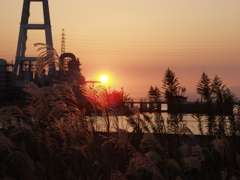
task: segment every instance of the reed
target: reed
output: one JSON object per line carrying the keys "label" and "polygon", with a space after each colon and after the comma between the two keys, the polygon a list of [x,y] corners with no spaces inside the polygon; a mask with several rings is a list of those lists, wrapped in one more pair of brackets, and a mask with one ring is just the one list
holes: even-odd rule
{"label": "reed", "polygon": [[[171,125],[172,130],[165,124],[162,116],[156,111],[152,117],[140,113],[138,108],[131,109],[131,115],[125,118],[134,130],[130,132],[119,125],[118,118],[109,101],[109,92],[101,87],[93,87],[85,86],[81,87],[85,95],[97,112],[101,112],[104,123],[104,132],[97,131],[98,122],[84,114],[87,110],[76,97],[72,89],[68,84],[56,83],[48,87],[37,87],[34,83],[27,82],[24,90],[29,94],[28,99],[24,106],[5,106],[0,109],[0,121],[2,125],[0,132],[0,179],[14,179],[21,180],[44,179],[53,180],[57,179],[64,180],[75,180],[80,179],[93,180],[97,179],[102,180],[108,179],[131,180],[135,179],[174,180],[197,179],[201,180],[222,179],[240,179],[240,150],[239,128],[233,129],[233,125],[239,125],[239,111],[229,115],[231,120],[229,129],[225,129],[216,135],[194,135],[186,125],[178,119],[173,120],[180,123]],[[201,114],[197,114],[197,118],[201,124]],[[232,102],[231,98],[224,102]],[[173,118],[182,118],[177,115]],[[45,66],[40,66],[43,70]]]}

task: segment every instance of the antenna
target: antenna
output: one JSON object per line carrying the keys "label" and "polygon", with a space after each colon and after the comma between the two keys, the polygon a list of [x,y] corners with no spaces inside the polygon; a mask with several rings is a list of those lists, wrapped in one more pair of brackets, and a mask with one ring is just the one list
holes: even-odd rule
{"label": "antenna", "polygon": [[62,33],[61,44],[61,54],[65,53],[65,36],[64,29],[62,29]]}

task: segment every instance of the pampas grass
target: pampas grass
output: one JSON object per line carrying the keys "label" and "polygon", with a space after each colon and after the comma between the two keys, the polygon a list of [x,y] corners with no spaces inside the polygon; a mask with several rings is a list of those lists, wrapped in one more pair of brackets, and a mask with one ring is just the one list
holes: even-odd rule
{"label": "pampas grass", "polygon": [[196,157],[188,157],[183,159],[184,165],[184,169],[187,171],[189,171],[193,169],[198,169],[196,170],[201,171],[201,165],[199,159]]}
{"label": "pampas grass", "polygon": [[[97,102],[91,101],[98,111],[102,110],[107,127],[109,124],[109,131],[100,135],[94,129],[91,122],[84,113],[84,109],[79,108],[77,99],[75,99],[74,94],[69,86],[61,84],[52,87],[39,89],[33,85],[29,84],[26,88],[33,88],[32,91],[28,89],[29,95],[29,107],[27,106],[20,108],[14,106],[1,108],[2,122],[13,121],[21,118],[21,123],[16,124],[12,123],[10,128],[4,130],[0,135],[0,140],[1,162],[4,176],[19,179],[51,179],[54,177],[60,179],[172,179],[185,179],[193,177],[194,173],[203,179],[210,179],[216,175],[220,176],[221,172],[225,167],[229,178],[233,179],[238,176],[236,172],[240,169],[237,167],[231,171],[229,167],[233,167],[233,163],[223,164],[219,165],[216,153],[219,153],[223,163],[226,159],[232,160],[231,147],[230,143],[224,135],[217,137],[205,144],[198,144],[197,138],[186,125],[183,125],[176,136],[171,136],[164,134],[164,138],[147,130],[147,125],[137,109],[133,110],[134,114],[132,116],[135,124],[139,130],[131,133],[119,127],[117,118],[114,112],[104,100],[99,97]],[[182,137],[191,139],[194,144],[189,144],[187,140],[181,145],[182,141]],[[43,127],[39,125],[45,120],[50,121]],[[89,97],[96,98],[91,90]],[[113,116],[114,123],[110,123],[110,116]],[[239,158],[236,153],[236,163]],[[44,110],[48,111],[40,115]],[[111,127],[115,130],[110,132]],[[33,116],[34,120],[28,117]]]}
{"label": "pampas grass", "polygon": [[[109,99],[110,92],[101,86],[85,86],[79,87],[97,113],[101,113],[105,132],[96,131],[99,124],[97,120],[85,113],[89,107],[83,107],[83,102],[79,101],[71,87],[68,83],[54,81],[52,85],[47,87],[39,87],[32,83],[27,81],[24,91],[29,95],[24,107],[8,106],[0,108],[0,121],[2,125],[0,132],[0,179],[46,179],[75,180],[80,179],[93,180],[97,179],[101,180],[116,179],[122,180],[133,179],[175,180],[188,179],[202,179],[206,180],[217,179],[240,179],[240,156],[238,150],[240,144],[229,136],[234,134],[235,140],[239,140],[239,130],[232,125],[239,125],[239,112],[235,112],[231,116],[229,129],[225,129],[222,133],[216,130],[219,136],[198,136],[193,134],[186,124],[183,124],[181,114],[169,116],[168,124],[164,125],[164,119],[160,113],[156,112],[153,117],[140,113],[137,107],[130,109],[131,115],[125,118],[133,129],[132,133],[120,126],[118,118]],[[59,62],[59,57],[53,49],[43,45],[38,51],[47,50],[41,53],[37,61],[38,75],[44,73],[46,66],[53,67],[53,64]],[[202,115],[198,114],[197,119],[202,123]]]}
{"label": "pampas grass", "polygon": [[36,62],[36,68],[38,76],[41,77],[44,75],[46,69],[58,68],[62,70],[63,69],[63,65],[61,63],[59,59],[61,59],[60,58],[57,52],[53,47],[43,43],[35,43],[34,45],[38,47],[37,51],[39,52]]}
{"label": "pampas grass", "polygon": [[[107,134],[108,133],[110,133],[111,125],[113,129],[118,126],[118,118],[116,115],[115,111],[110,107],[109,102],[109,93],[110,93],[105,87],[101,86],[92,86],[84,85],[86,86],[81,86],[81,91],[82,89],[83,94],[88,100],[92,105],[95,110],[96,114],[99,110],[101,112],[105,125]],[[113,117],[113,120],[111,121],[110,122],[110,117]]]}

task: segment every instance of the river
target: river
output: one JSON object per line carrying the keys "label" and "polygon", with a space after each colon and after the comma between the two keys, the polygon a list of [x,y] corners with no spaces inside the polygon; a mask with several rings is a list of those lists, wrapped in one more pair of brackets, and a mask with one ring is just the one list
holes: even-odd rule
{"label": "river", "polygon": [[[200,132],[198,126],[199,124],[197,120],[192,117],[192,114],[184,114],[183,117],[183,121],[186,125],[192,132],[192,133],[196,135],[201,133]],[[102,116],[92,116],[92,119],[94,123],[94,127],[96,131],[106,131],[106,127],[104,117]],[[117,116],[118,122],[118,127],[122,129],[129,131],[127,132],[132,132],[132,127],[128,124],[126,116]],[[110,116],[110,121],[111,131],[115,131],[116,123],[116,117],[114,116]],[[203,126],[203,130],[205,134],[206,132],[206,121],[203,116],[201,121]],[[164,120],[165,126],[167,123],[168,113],[162,113],[162,116]],[[151,119],[154,120],[154,115],[153,113],[151,114],[148,113],[149,114],[146,114],[153,118]],[[143,121],[144,119],[144,118],[142,114],[140,114],[140,117]]]}

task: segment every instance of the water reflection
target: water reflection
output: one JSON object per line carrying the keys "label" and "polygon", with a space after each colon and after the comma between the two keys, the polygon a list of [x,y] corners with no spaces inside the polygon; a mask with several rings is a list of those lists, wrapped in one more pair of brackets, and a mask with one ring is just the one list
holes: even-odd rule
{"label": "water reflection", "polygon": [[[200,132],[198,126],[199,124],[197,120],[192,117],[192,114],[184,114],[183,117],[183,121],[187,126],[195,135],[200,134]],[[94,127],[96,131],[104,131],[106,130],[104,121],[102,116],[91,116],[92,119],[94,123]],[[133,128],[128,124],[126,116],[117,116],[118,120],[118,127],[122,129],[129,131],[127,132],[132,132],[133,130]],[[203,130],[204,134],[205,134],[207,130],[206,128],[207,122],[205,116],[202,117],[202,122]],[[167,124],[168,113],[162,113],[165,125]],[[113,123],[111,123],[111,131],[115,131],[116,129],[116,125]],[[110,121],[115,123],[116,117],[114,117],[110,116]],[[152,117],[153,120],[154,118],[154,114],[152,113],[144,113]],[[143,121],[144,119],[142,114],[140,114],[140,116],[141,117]],[[165,108],[167,107],[162,107]]]}

